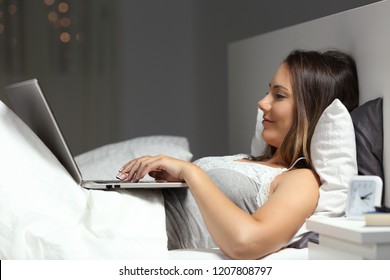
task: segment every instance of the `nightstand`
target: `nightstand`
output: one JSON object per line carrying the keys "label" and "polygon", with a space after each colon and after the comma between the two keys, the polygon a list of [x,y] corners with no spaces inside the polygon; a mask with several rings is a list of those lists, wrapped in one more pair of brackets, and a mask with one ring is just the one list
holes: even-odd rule
{"label": "nightstand", "polygon": [[306,221],[306,226],[308,230],[319,233],[319,244],[309,242],[308,249],[309,259],[346,259],[350,260],[363,259],[390,259],[390,226],[365,226],[365,222],[361,220],[352,220],[345,218],[336,218],[312,217]]}

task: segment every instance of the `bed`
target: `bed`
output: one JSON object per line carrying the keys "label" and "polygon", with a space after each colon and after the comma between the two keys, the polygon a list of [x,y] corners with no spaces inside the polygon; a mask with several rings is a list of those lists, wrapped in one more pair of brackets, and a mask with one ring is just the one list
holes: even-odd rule
{"label": "bed", "polygon": [[[4,104],[0,103],[1,158],[0,163],[1,176],[0,191],[0,259],[165,259],[169,260],[186,259],[218,260],[229,259],[219,249],[179,250],[168,251],[165,229],[165,218],[162,193],[158,190],[142,190],[98,191],[81,189],[53,155],[34,133]],[[229,134],[230,153],[255,152],[249,140],[256,141],[256,111],[247,108],[254,108],[259,98],[259,93],[268,87],[268,82],[274,71],[268,65],[277,66],[289,51],[295,48],[315,49],[340,48],[350,52],[356,57],[360,81],[362,111],[352,115],[352,131],[344,141],[356,137],[356,146],[346,145],[351,151],[342,170],[347,172],[336,189],[323,186],[320,205],[339,199],[345,201],[347,182],[352,173],[371,174],[382,171],[383,179],[390,171],[390,166],[386,165],[390,158],[390,153],[376,145],[381,137],[386,141],[389,132],[386,111],[384,112],[382,133],[382,112],[375,109],[388,106],[389,99],[386,92],[387,77],[390,77],[390,62],[387,49],[390,44],[388,36],[384,36],[390,23],[387,15],[390,11],[390,2],[385,1],[229,44]],[[97,179],[115,176],[118,166],[131,158],[146,154],[158,154],[163,153],[186,160],[192,160],[189,142],[185,137],[157,135],[141,137],[107,145],[87,152],[76,157],[84,177]],[[308,259],[308,250],[304,244],[309,235],[304,225],[296,236],[295,245],[267,256],[262,259]],[[333,209],[324,208],[318,212],[326,218],[332,218],[332,213],[341,213],[344,206],[330,204]],[[372,141],[367,143],[359,130],[362,126],[375,128]],[[319,140],[326,141],[327,120],[325,115]],[[360,116],[372,113],[371,122],[362,124]],[[343,123],[338,122],[340,131],[338,140],[342,141],[345,135]],[[390,191],[385,190],[386,202],[390,203]],[[319,147],[318,157],[323,156]],[[339,145],[336,141],[332,147]],[[339,160],[333,163],[339,165]]]}

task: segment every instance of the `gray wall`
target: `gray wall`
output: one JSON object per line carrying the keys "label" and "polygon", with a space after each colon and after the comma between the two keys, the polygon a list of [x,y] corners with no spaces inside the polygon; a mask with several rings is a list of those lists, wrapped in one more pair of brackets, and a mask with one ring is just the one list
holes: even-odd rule
{"label": "gray wall", "polygon": [[121,9],[124,22],[123,39],[123,78],[121,83],[123,87],[123,96],[121,110],[121,130],[120,138],[125,138],[159,133],[188,136],[195,158],[207,155],[219,155],[228,154],[227,44],[234,41],[363,5],[377,1],[360,0],[328,1],[308,0],[290,1],[218,0],[195,0],[191,1],[175,0],[155,1],[123,1]]}
{"label": "gray wall", "polygon": [[[86,1],[70,0],[71,7],[78,8],[79,21],[89,32],[88,43],[80,48],[73,44],[68,54],[72,61],[59,64],[55,62],[59,52],[48,34],[46,10],[40,1],[20,1],[23,22],[27,27],[22,33],[24,39],[22,55],[17,58],[25,60],[20,63],[26,69],[12,74],[0,67],[0,88],[13,81],[35,77],[39,79],[48,96],[72,151],[77,154],[105,144],[139,136],[160,134],[181,135],[188,138],[195,158],[207,155],[220,155],[228,153],[228,140],[227,45],[231,42],[374,2],[373,0],[332,0],[328,1],[310,0],[283,1],[231,0],[93,0]],[[0,52],[0,66],[5,58]],[[63,69],[57,65],[68,65],[68,69]]]}

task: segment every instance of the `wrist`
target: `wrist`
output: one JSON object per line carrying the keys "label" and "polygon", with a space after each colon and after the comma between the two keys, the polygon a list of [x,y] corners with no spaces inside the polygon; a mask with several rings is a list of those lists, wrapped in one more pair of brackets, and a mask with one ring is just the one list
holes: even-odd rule
{"label": "wrist", "polygon": [[182,171],[182,177],[187,184],[192,186],[197,185],[198,182],[203,182],[202,186],[206,181],[205,181],[208,176],[204,171],[203,169],[192,163],[189,163]]}

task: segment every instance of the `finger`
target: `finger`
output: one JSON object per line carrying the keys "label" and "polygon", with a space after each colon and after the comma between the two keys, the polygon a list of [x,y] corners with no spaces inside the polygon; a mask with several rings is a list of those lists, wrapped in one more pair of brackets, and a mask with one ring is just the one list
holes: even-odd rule
{"label": "finger", "polygon": [[116,178],[122,181],[128,181],[129,173],[130,168],[131,170],[132,165],[134,165],[136,161],[134,160],[127,162],[121,169],[120,168],[118,175],[117,173]]}
{"label": "finger", "polygon": [[122,171],[127,171],[127,175],[124,180],[126,180],[132,182],[137,182],[141,179],[147,174],[151,171],[158,171],[159,169],[154,167],[160,165],[157,163],[160,157],[158,156],[144,156],[134,161],[126,167],[127,168]]}
{"label": "finger", "polygon": [[119,171],[120,172],[128,173],[132,166],[139,161],[143,160],[150,157],[151,156],[141,156],[143,157],[139,157],[131,160],[124,165],[122,167]]}
{"label": "finger", "polygon": [[128,181],[132,180],[135,176],[136,171],[139,167],[140,163],[141,162],[146,159],[150,157],[151,156],[145,156],[135,159],[132,160],[125,164],[119,171],[119,172],[116,177],[121,180],[124,181]]}
{"label": "finger", "polygon": [[[159,167],[160,163],[159,164],[161,156],[156,156],[152,157],[146,158],[145,159],[139,162],[139,165],[136,171],[135,170],[138,179],[140,179],[147,175],[149,173],[155,171],[161,171]],[[135,166],[132,167],[135,168]]]}
{"label": "finger", "polygon": [[156,180],[167,180],[165,174],[166,176],[166,172],[162,171],[150,171],[152,172],[148,172],[150,173],[148,174]]}

